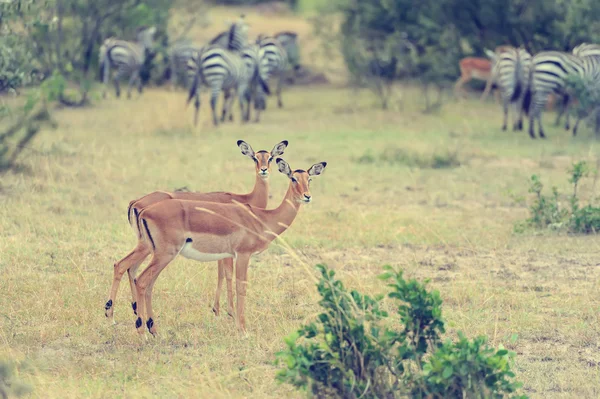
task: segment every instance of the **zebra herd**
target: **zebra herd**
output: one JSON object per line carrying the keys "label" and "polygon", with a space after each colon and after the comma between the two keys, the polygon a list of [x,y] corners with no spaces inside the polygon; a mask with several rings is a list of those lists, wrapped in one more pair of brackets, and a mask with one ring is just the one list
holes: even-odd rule
{"label": "zebra herd", "polygon": [[[292,32],[282,32],[272,36],[259,35],[255,43],[248,43],[248,26],[242,15],[238,20],[232,23],[227,31],[221,33],[204,46],[200,46],[185,40],[178,41],[170,47],[168,53],[171,71],[171,84],[174,88],[178,76],[183,72],[185,77],[185,83],[189,90],[187,103],[194,100],[195,112],[193,124],[197,124],[200,105],[200,88],[205,85],[211,92],[210,100],[213,124],[218,125],[216,105],[222,92],[224,97],[221,121],[232,120],[232,104],[237,95],[242,121],[249,121],[251,105],[254,104],[256,123],[260,118],[260,111],[266,110],[266,96],[271,94],[269,82],[277,79],[276,93],[279,107],[284,106],[281,95],[284,76],[292,62],[294,68],[298,70],[297,58],[290,60],[287,54],[297,54],[297,35]],[[136,42],[128,42],[111,38],[106,40],[100,48],[100,64],[103,71],[104,97],[111,67],[117,70],[114,79],[117,98],[120,94],[119,79],[129,74],[128,98],[134,84],[138,81],[138,92],[142,91],[140,71],[152,46],[152,39],[156,31],[154,27],[147,28],[143,27],[138,30]]]}
{"label": "zebra herd", "polygon": [[[544,139],[545,135],[541,120],[542,111],[547,103],[550,95],[554,94],[562,98],[564,106],[559,115],[566,114],[566,122],[565,127],[568,131],[570,127],[569,107],[573,100],[567,92],[567,80],[575,76],[589,81],[600,82],[600,45],[584,43],[573,49],[572,53],[553,51],[544,51],[533,56],[522,48],[508,48],[504,47],[499,51],[493,52],[487,51],[487,55],[492,59],[492,78],[501,91],[504,114],[503,129],[506,129],[509,106],[513,104],[513,130],[522,130],[522,113],[527,110],[529,114],[529,135],[535,139],[535,122],[537,121],[539,136]],[[573,135],[575,135],[581,119],[579,115],[573,127]]]}

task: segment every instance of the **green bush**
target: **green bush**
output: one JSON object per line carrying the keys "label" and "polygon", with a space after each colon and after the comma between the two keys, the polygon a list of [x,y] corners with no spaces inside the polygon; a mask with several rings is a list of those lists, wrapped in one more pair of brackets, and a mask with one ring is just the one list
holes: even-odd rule
{"label": "green bush", "polygon": [[445,397],[498,398],[514,394],[521,385],[515,382],[510,366],[514,354],[502,348],[496,350],[490,347],[483,336],[470,341],[460,332],[458,342],[441,342],[441,336],[445,331],[441,308],[442,301],[437,291],[428,292],[425,285],[415,280],[405,280],[400,272],[387,266],[380,278],[389,282],[390,291],[387,296],[398,303],[396,312],[401,328],[392,328],[394,322],[381,305],[382,296],[370,297],[354,290],[348,291],[331,270],[319,265],[320,279],[317,286],[320,296],[321,312],[314,322],[309,323],[285,339],[287,348],[277,354],[277,364],[284,366],[277,374],[278,381],[291,384],[317,397],[362,398],[441,398]]}
{"label": "green bush", "polygon": [[569,181],[573,186],[573,194],[566,196],[559,193],[556,187],[551,188],[553,193],[549,196],[542,194],[543,186],[539,176],[535,175],[531,177],[529,192],[535,194],[535,198],[529,207],[530,217],[523,222],[519,222],[515,227],[516,232],[523,231],[529,228],[540,229],[565,230],[570,233],[588,234],[600,231],[600,208],[591,204],[581,207],[578,190],[580,181],[589,175],[589,168],[586,162],[582,161],[573,164],[569,171],[570,176]]}
{"label": "green bush", "polygon": [[574,109],[577,119],[574,132],[575,133],[580,120],[590,117],[594,123],[594,130],[596,134],[600,134],[600,124],[596,123],[600,114],[600,83],[597,78],[593,77],[584,78],[577,75],[569,75],[566,80],[566,90],[572,97],[578,100],[574,103],[572,107]]}
{"label": "green bush", "polygon": [[1,360],[0,363],[0,398],[19,397],[24,396],[32,391],[32,387],[31,386],[20,381],[15,375],[15,365],[11,362]]}

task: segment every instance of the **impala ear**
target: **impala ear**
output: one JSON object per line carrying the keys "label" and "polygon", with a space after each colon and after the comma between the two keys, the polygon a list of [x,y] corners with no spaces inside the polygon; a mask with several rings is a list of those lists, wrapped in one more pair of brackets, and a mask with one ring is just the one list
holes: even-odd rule
{"label": "impala ear", "polygon": [[237,144],[238,146],[241,150],[242,154],[254,159],[255,155],[255,153],[251,146],[249,144],[242,140],[238,140]]}
{"label": "impala ear", "polygon": [[308,173],[310,176],[314,176],[321,175],[326,167],[327,166],[327,162],[323,162],[315,164],[309,168]]}
{"label": "impala ear", "polygon": [[291,179],[292,177],[292,171],[289,165],[286,161],[281,158],[277,158],[276,162],[278,166],[279,171],[287,176]]}
{"label": "impala ear", "polygon": [[288,145],[288,141],[287,140],[283,140],[274,147],[271,152],[271,156],[274,157],[279,156],[284,154],[284,152]]}

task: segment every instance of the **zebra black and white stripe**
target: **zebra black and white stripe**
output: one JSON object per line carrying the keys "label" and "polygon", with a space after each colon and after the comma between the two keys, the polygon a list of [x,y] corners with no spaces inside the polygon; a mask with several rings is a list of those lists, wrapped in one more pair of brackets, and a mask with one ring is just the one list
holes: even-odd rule
{"label": "zebra black and white stripe", "polygon": [[[529,116],[529,133],[532,138],[535,138],[535,122],[537,119],[540,137],[545,137],[541,121],[541,112],[548,100],[548,96],[552,93],[557,93],[561,98],[565,93],[565,82],[568,76],[578,76],[584,79],[592,78],[598,75],[600,70],[600,57],[588,56],[583,57],[561,52],[552,51],[537,53],[532,60],[532,68],[530,88],[531,92],[531,102]],[[568,103],[566,109],[567,117],[566,128],[569,129],[569,122]]]}
{"label": "zebra black and white stripe", "polygon": [[209,46],[217,46],[232,51],[241,51],[248,43],[248,26],[245,22],[243,14],[237,21],[231,24],[229,29],[219,34],[209,42]]}
{"label": "zebra black and white stripe", "polygon": [[188,62],[194,55],[203,51],[203,47],[195,44],[186,39],[175,43],[169,48],[169,59],[171,71],[170,81],[171,79],[171,86],[173,89],[176,85],[178,77],[183,74],[185,80],[184,84],[187,89],[193,80],[189,78],[187,72],[187,66]]}
{"label": "zebra black and white stripe", "polygon": [[273,37],[258,37],[257,42],[260,48],[259,54],[261,63],[266,70],[269,78],[274,77],[277,79],[277,85],[276,90],[278,102],[278,107],[283,107],[283,104],[281,95],[283,83],[288,66],[288,59],[286,51],[280,42]]}
{"label": "zebra black and white stripe", "polygon": [[274,38],[279,41],[285,50],[287,56],[288,62],[293,69],[297,70],[301,67],[300,62],[300,51],[298,41],[298,37],[297,33],[289,31],[285,31],[274,34]]}
{"label": "zebra black and white stripe", "polygon": [[104,86],[103,97],[106,97],[106,86],[110,76],[110,67],[117,69],[114,80],[116,91],[116,96],[120,97],[120,92],[119,79],[129,74],[128,97],[131,98],[131,89],[135,82],[138,81],[138,90],[141,94],[142,88],[142,84],[140,76],[140,71],[146,59],[146,52],[152,48],[153,44],[153,37],[156,32],[156,27],[144,28],[138,28],[136,43],[112,38],[106,39],[100,48],[100,64],[103,71],[103,82]]}
{"label": "zebra black and white stripe", "polygon": [[[255,122],[260,121],[260,111],[265,109],[266,95],[270,94],[269,88],[267,83],[269,75],[269,72],[266,65],[261,63],[260,54],[260,48],[258,44],[250,44],[242,49],[242,55],[250,76],[249,90],[250,94],[250,99],[254,101],[255,115]],[[250,104],[248,104],[247,111],[245,118],[247,122],[250,118]]]}
{"label": "zebra black and white stripe", "polygon": [[[221,91],[230,96],[230,90],[235,90],[240,102],[241,115],[247,115],[243,106],[249,106],[250,89],[250,83],[253,76],[244,59],[240,53],[227,50],[217,46],[209,46],[203,52],[196,55],[188,62],[188,71],[194,74],[194,80],[189,92],[188,103],[195,97],[195,112],[194,123],[197,124],[200,102],[199,93],[201,84],[206,85],[211,91],[211,104],[214,126],[218,125],[216,113],[216,105]],[[260,84],[268,94],[269,90],[265,81],[259,79]],[[227,107],[228,96],[224,103],[224,114],[231,110]]]}
{"label": "zebra black and white stripe", "polygon": [[[589,69],[584,78],[586,78],[592,87],[588,87],[588,90],[592,90],[596,91],[600,90],[600,45],[587,43],[583,43],[574,48],[572,53],[576,56],[583,58],[595,63],[595,67]],[[596,109],[594,110],[584,110],[583,114],[579,113],[577,116],[576,122],[573,128],[573,135],[576,135],[578,127],[583,115],[587,116],[590,114],[597,114],[600,110]]]}
{"label": "zebra black and white stripe", "polygon": [[503,124],[502,129],[506,131],[507,125],[509,108],[512,103],[513,107],[513,130],[522,130],[523,102],[529,86],[532,56],[523,48],[504,49],[500,54],[489,52],[487,54],[493,61],[492,78],[496,83],[500,90],[503,101]]}

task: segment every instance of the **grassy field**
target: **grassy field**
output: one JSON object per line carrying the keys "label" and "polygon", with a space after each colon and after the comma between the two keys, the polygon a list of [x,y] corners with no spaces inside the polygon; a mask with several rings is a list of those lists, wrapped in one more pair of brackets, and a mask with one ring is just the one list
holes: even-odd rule
{"label": "grassy field", "polygon": [[[275,109],[273,98],[261,124],[210,126],[208,99],[204,98],[200,127],[192,127],[192,110],[184,107],[185,93],[150,88],[143,96],[129,101],[110,98],[84,110],[57,111],[58,128],[40,133],[18,172],[0,176],[0,358],[19,362],[20,378],[34,386],[33,397],[49,398],[110,397],[244,397],[263,398],[302,397],[288,386],[275,384],[274,353],[283,348],[282,338],[317,312],[313,264],[324,263],[334,268],[349,287],[371,292],[386,291],[378,276],[384,263],[402,267],[410,278],[431,279],[431,286],[441,291],[450,337],[459,329],[471,336],[487,334],[493,345],[503,344],[518,353],[516,369],[528,395],[539,398],[560,397],[596,398],[600,396],[599,259],[600,243],[596,236],[513,234],[514,223],[527,217],[527,208],[516,204],[512,196],[528,196],[528,178],[539,173],[546,184],[569,190],[566,170],[574,160],[587,160],[596,165],[598,146],[587,130],[574,139],[560,129],[549,128],[547,141],[532,141],[525,133],[501,132],[499,104],[449,100],[438,114],[424,114],[419,90],[400,87],[389,111],[377,110],[371,93],[330,86],[292,88],[284,93],[285,109]],[[179,257],[163,272],[154,292],[158,337],[144,341],[138,337],[129,305],[129,286],[125,279],[116,302],[116,326],[106,320],[103,309],[112,278],[113,263],[134,247],[135,238],[126,221],[127,202],[155,189],[249,192],[254,180],[252,162],[241,155],[235,144],[239,138],[247,141],[256,149],[268,149],[284,138],[290,142],[285,158],[293,168],[305,168],[318,161],[328,161],[327,172],[312,182],[313,204],[304,207],[283,238],[295,250],[293,255],[277,242],[251,262],[246,316],[250,337],[241,339],[230,317],[215,318],[210,309],[217,277],[216,263],[196,263]],[[419,167],[410,161],[415,154],[422,158],[451,153],[461,165],[438,169]],[[277,205],[284,194],[288,180],[276,172],[271,176],[272,194],[269,207]],[[594,196],[591,179],[583,184],[584,197]]]}

